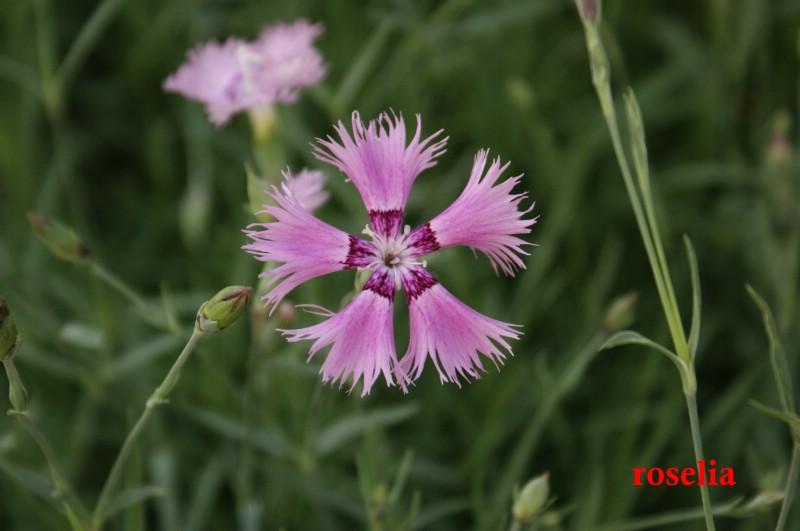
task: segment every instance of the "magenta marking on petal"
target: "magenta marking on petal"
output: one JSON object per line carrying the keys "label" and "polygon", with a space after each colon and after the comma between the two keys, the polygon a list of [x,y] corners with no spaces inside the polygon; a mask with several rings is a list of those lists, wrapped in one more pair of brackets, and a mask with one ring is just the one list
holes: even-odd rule
{"label": "magenta marking on petal", "polygon": [[347,257],[342,263],[349,269],[356,269],[366,267],[374,261],[374,249],[372,244],[360,238],[349,235],[349,245]]}
{"label": "magenta marking on petal", "polygon": [[488,257],[493,268],[513,276],[515,270],[526,268],[521,256],[529,254],[522,249],[530,244],[517,236],[531,233],[531,226],[536,223],[537,218],[526,218],[532,209],[533,205],[524,210],[520,208],[521,202],[528,197],[526,192],[514,193],[513,188],[521,182],[521,175],[502,180],[502,175],[510,163],[502,164],[499,158],[495,158],[486,170],[488,152],[480,149],[476,155],[468,183],[458,198],[443,212],[431,221],[430,225],[441,247],[464,245],[482,252]]}
{"label": "magenta marking on petal", "polygon": [[387,299],[393,302],[396,289],[396,285],[391,270],[384,268],[384,269],[376,271],[372,274],[363,289],[370,291]]}
{"label": "magenta marking on petal", "polygon": [[403,214],[402,210],[396,209],[382,211],[380,210],[371,210],[369,213],[372,229],[376,233],[388,237],[397,237],[401,232],[402,228]]}
{"label": "magenta marking on petal", "polygon": [[421,267],[417,266],[403,271],[401,275],[401,281],[406,294],[407,300],[410,302],[417,298],[429,289],[439,283],[428,271]]}
{"label": "magenta marking on petal", "polygon": [[441,247],[429,222],[417,228],[406,237],[406,243],[412,258],[426,255],[440,249]]}

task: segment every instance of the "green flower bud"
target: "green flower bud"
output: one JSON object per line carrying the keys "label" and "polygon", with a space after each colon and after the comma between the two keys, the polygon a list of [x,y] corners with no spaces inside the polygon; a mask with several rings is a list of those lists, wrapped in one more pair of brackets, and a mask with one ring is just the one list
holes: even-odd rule
{"label": "green flower bud", "polygon": [[9,399],[13,407],[13,411],[20,412],[24,412],[27,407],[28,397],[26,389],[20,378],[15,366],[12,358],[8,360],[4,360],[3,363],[9,382]]}
{"label": "green flower bud", "polygon": [[13,359],[17,352],[21,343],[14,320],[11,316],[10,311],[4,300],[0,297],[0,361],[5,361]]}
{"label": "green flower bud", "polygon": [[521,524],[527,524],[532,522],[538,517],[548,505],[549,487],[549,474],[547,472],[530,480],[516,496],[512,509],[512,513],[515,520]]}
{"label": "green flower bud", "polygon": [[87,262],[90,256],[90,251],[86,245],[76,234],[71,228],[59,222],[29,211],[26,215],[33,229],[48,248],[56,257],[69,263]]}
{"label": "green flower bud", "polygon": [[614,299],[608,307],[603,318],[603,327],[606,333],[610,334],[616,331],[624,329],[630,325],[634,319],[635,307],[638,297],[636,292],[630,291]]}
{"label": "green flower bud", "polygon": [[578,0],[578,5],[581,16],[586,23],[593,25],[597,25],[600,17],[600,0]]}
{"label": "green flower bud", "polygon": [[249,304],[251,288],[246,286],[230,286],[223,289],[203,304],[197,314],[196,327],[200,332],[214,332],[225,329],[234,323],[244,312]]}

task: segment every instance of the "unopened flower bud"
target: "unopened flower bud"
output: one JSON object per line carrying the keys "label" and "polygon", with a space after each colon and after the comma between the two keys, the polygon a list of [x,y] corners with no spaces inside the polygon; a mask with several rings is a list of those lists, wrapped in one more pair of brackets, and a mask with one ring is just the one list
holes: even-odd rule
{"label": "unopened flower bud", "polygon": [[279,305],[277,309],[279,319],[282,325],[287,325],[293,323],[296,317],[296,310],[294,304],[286,301],[282,301]]}
{"label": "unopened flower bud", "polygon": [[546,472],[530,480],[516,496],[512,509],[512,513],[515,520],[521,524],[525,524],[533,522],[543,511],[548,506],[549,486],[549,473]]}
{"label": "unopened flower bud", "polygon": [[0,360],[3,364],[9,381],[9,398],[15,411],[21,412],[24,411],[27,405],[27,392],[18,374],[14,365],[14,358],[20,346],[21,341],[9,309],[4,300],[0,297]]}
{"label": "unopened flower bud", "polygon": [[599,22],[600,12],[600,0],[578,0],[577,2],[580,13],[585,22],[595,25]]}
{"label": "unopened flower bud", "polygon": [[636,292],[630,291],[618,297],[611,302],[604,315],[603,320],[603,329],[609,334],[628,327],[634,319],[634,315],[635,305],[639,295]]}
{"label": "unopened flower bud", "polygon": [[90,256],[90,252],[87,246],[76,234],[71,228],[59,222],[29,211],[26,215],[33,229],[51,252],[58,258],[69,263],[76,263],[88,260]]}
{"label": "unopened flower bud", "polygon": [[251,288],[246,286],[230,286],[223,289],[202,305],[197,315],[196,328],[202,332],[214,332],[225,329],[234,323],[244,312],[249,304]]}
{"label": "unopened flower bud", "polygon": [[784,493],[778,490],[762,491],[752,498],[749,502],[744,505],[743,509],[750,511],[754,511],[765,512],[771,510],[784,499]]}
{"label": "unopened flower bud", "polygon": [[9,381],[9,399],[15,412],[23,412],[27,409],[28,398],[27,391],[22,382],[16,370],[13,360],[9,360],[3,362]]}
{"label": "unopened flower bud", "polygon": [[794,158],[790,142],[791,116],[786,110],[780,110],[771,118],[771,135],[765,148],[764,167],[765,182],[769,201],[769,210],[771,214],[774,228],[782,232],[789,230],[797,223],[797,204],[798,190],[794,168]]}
{"label": "unopened flower bud", "polygon": [[5,361],[13,359],[19,348],[21,341],[18,335],[16,326],[12,317],[9,309],[4,300],[0,297],[0,361]]}

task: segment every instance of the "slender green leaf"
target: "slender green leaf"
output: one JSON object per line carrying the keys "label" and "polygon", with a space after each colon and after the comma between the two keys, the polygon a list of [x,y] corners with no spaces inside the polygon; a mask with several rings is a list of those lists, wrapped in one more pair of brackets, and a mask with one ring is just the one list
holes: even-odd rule
{"label": "slender green leaf", "polygon": [[276,431],[258,430],[247,430],[241,423],[239,419],[234,419],[199,407],[190,407],[186,409],[186,413],[202,425],[233,440],[241,441],[247,438],[253,446],[275,457],[284,458],[290,456],[293,452],[282,433]]}
{"label": "slender green leaf", "polygon": [[[702,508],[693,508],[670,511],[660,514],[627,520],[599,527],[597,531],[631,531],[647,529],[661,529],[665,526],[702,519],[704,514]],[[739,497],[724,503],[719,503],[714,507],[712,511],[714,515],[730,515],[739,514],[735,511],[745,498]]]}
{"label": "slender green leaf", "polygon": [[393,485],[388,498],[390,504],[395,505],[399,502],[408,477],[414,454],[413,450],[407,449],[405,453],[396,473]]}
{"label": "slender green leaf", "polygon": [[69,504],[65,502],[63,505],[66,516],[72,530],[73,531],[85,531],[85,527],[81,522],[74,510],[71,508]]}
{"label": "slender green leaf", "polygon": [[692,308],[690,332],[688,339],[688,347],[690,355],[690,359],[694,362],[699,341],[700,328],[701,322],[701,302],[702,304],[698,263],[694,249],[690,239],[687,235],[683,237],[689,263],[692,293]]}
{"label": "slender green leaf", "polygon": [[793,430],[800,430],[800,418],[796,415],[790,414],[763,404],[755,400],[749,400],[749,404],[756,409],[767,415],[787,423]]}
{"label": "slender green leaf", "polygon": [[317,439],[315,447],[318,455],[322,456],[330,453],[346,443],[374,428],[384,427],[403,422],[418,413],[419,407],[415,402],[398,406],[388,407],[348,416],[338,419],[322,430]]}
{"label": "slender green leaf", "polygon": [[747,290],[761,312],[770,347],[770,360],[780,400],[784,411],[789,414],[796,415],[790,373],[786,354],[782,344],[775,320],[768,304],[750,285],[746,285]]}
{"label": "slender green leaf", "polygon": [[105,380],[109,382],[132,375],[155,361],[159,357],[169,354],[174,354],[175,350],[180,348],[185,341],[174,335],[160,334],[142,341],[107,364],[102,368],[101,372]]}
{"label": "slender green leaf", "polygon": [[193,496],[187,511],[184,531],[197,531],[208,528],[208,522],[219,498],[218,493],[224,477],[225,463],[218,454],[211,457],[202,472],[194,490]]}
{"label": "slender green leaf", "polygon": [[123,509],[129,506],[143,501],[149,498],[162,496],[165,492],[160,487],[148,485],[127,490],[120,492],[109,505],[103,516],[104,520],[113,516]]}
{"label": "slender green leaf", "polygon": [[644,336],[635,331],[625,330],[616,333],[607,339],[604,343],[600,345],[599,350],[604,350],[626,345],[640,345],[648,347],[666,356],[672,361],[678,363],[682,363],[679,357],[668,349]]}

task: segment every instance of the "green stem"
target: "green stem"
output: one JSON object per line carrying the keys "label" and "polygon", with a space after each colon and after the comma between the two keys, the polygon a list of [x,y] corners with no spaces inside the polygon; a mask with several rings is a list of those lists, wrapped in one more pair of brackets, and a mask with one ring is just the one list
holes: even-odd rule
{"label": "green stem", "polygon": [[95,261],[90,262],[90,269],[93,274],[106,283],[128,300],[136,307],[143,318],[152,325],[156,327],[167,331],[179,336],[183,334],[179,326],[169,314],[158,308],[155,308],[147,302],[138,294],[126,284],[103,266]]}
{"label": "green stem", "polygon": [[91,271],[99,278],[104,281],[135,305],[141,309],[149,309],[149,305],[135,292],[121,280],[114,275],[104,267],[95,261],[91,261]]}
{"label": "green stem", "polygon": [[[612,141],[613,147],[642,239],[676,353],[681,363],[676,363],[681,376],[690,422],[696,462],[704,459],[696,400],[696,379],[693,360],[688,345],[656,220],[645,158],[646,148],[642,129],[640,136],[640,153],[634,152],[634,157],[639,154],[638,185],[634,180],[622,141],[609,79],[609,63],[597,25],[582,18],[583,22],[592,74],[592,79]],[[710,499],[707,486],[700,486],[703,510],[708,531],[715,531]],[[639,122],[638,107],[634,105],[635,101],[630,101],[629,109],[637,110],[635,118]]]}
{"label": "green stem", "polygon": [[56,457],[45,436],[32,421],[26,411],[21,411],[13,410],[8,413],[13,416],[29,433],[36,442],[45,458],[48,464],[55,489],[58,497],[63,499],[66,506],[74,511],[84,529],[88,528],[89,517],[89,513],[80,500],[63,472],[61,467]]}
{"label": "green stem", "polygon": [[775,531],[784,531],[787,522],[790,510],[796,491],[798,479],[800,476],[800,443],[795,442],[793,448],[789,472],[786,480],[786,484],[784,494],[784,498]]}
{"label": "green stem", "polygon": [[68,85],[82,64],[92,47],[98,40],[102,32],[110,23],[119,8],[125,0],[105,0],[94,11],[77,36],[55,74],[55,78],[63,93]]}
{"label": "green stem", "polygon": [[166,398],[177,382],[181,370],[203,333],[195,327],[192,335],[161,384],[153,393],[147,401],[144,411],[126,438],[114,463],[104,486],[92,515],[91,531],[99,531],[105,518],[105,513],[115,489],[120,479],[123,468],[128,456],[140,434],[150,418],[155,407],[166,402]]}
{"label": "green stem", "polygon": [[679,316],[673,288],[664,257],[663,247],[652,210],[646,213],[643,204],[650,205],[650,200],[643,200],[644,191],[637,188],[624,150],[609,81],[609,69],[607,56],[597,26],[585,24],[587,44],[591,62],[593,84],[597,93],[612,141],[613,147],[623,178],[626,189],[642,239],[650,265],[676,352],[687,364],[691,362],[684,331]]}
{"label": "green stem", "polygon": [[[695,392],[687,393],[685,394],[690,423],[693,443],[696,461],[702,461],[704,458],[697,405]],[[707,485],[701,483],[700,488],[704,514],[706,525],[708,531],[715,531],[715,527],[709,493]]]}

